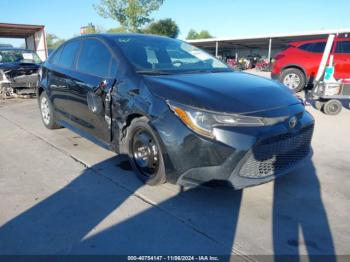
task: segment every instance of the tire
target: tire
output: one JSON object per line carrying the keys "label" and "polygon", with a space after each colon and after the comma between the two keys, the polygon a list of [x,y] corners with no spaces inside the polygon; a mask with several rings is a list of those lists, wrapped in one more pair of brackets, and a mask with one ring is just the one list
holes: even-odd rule
{"label": "tire", "polygon": [[162,152],[161,145],[158,139],[158,136],[149,124],[148,119],[144,117],[133,119],[127,130],[125,149],[132,167],[138,176],[145,184],[153,186],[159,185],[165,183],[166,181],[165,167]]}
{"label": "tire", "polygon": [[300,70],[296,68],[290,68],[283,70],[281,75],[279,79],[281,83],[282,83],[295,92],[299,92],[303,90],[306,84],[306,78],[303,72]]}
{"label": "tire", "polygon": [[338,100],[333,99],[326,102],[323,107],[323,112],[328,115],[336,115],[340,113],[342,109],[342,105],[340,101]]}
{"label": "tire", "polygon": [[45,127],[49,129],[56,129],[61,128],[61,126],[57,124],[57,120],[54,113],[53,107],[50,100],[47,95],[45,91],[43,91],[40,96],[39,101],[39,107],[42,121]]}
{"label": "tire", "polygon": [[323,110],[324,103],[325,102],[321,101],[318,100],[314,102],[314,105],[315,109],[319,110],[319,111]]}

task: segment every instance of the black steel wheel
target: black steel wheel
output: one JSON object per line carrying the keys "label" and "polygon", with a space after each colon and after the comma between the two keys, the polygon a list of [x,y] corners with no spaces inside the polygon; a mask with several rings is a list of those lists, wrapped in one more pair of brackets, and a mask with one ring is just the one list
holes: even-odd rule
{"label": "black steel wheel", "polygon": [[149,185],[157,185],[165,183],[166,181],[164,162],[162,155],[162,150],[159,143],[156,132],[150,126],[146,118],[142,117],[133,120],[130,125],[127,131],[127,136],[128,152],[129,160],[134,170],[137,174],[140,179]]}
{"label": "black steel wheel", "polygon": [[338,100],[333,99],[326,102],[323,107],[323,112],[328,115],[336,115],[340,113],[342,109],[342,105],[340,101]]}
{"label": "black steel wheel", "polygon": [[133,158],[136,164],[138,169],[146,176],[152,176],[157,173],[159,166],[159,149],[152,135],[146,130],[141,128],[136,131],[133,137],[132,146],[132,152]]}

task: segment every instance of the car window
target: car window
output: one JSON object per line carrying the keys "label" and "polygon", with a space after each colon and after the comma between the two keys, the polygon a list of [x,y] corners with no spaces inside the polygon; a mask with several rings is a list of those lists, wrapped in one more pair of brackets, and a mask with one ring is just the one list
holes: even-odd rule
{"label": "car window", "polygon": [[42,62],[41,60],[36,53],[30,50],[18,49],[10,49],[6,50],[0,50],[0,63],[33,63],[38,64]]}
{"label": "car window", "polygon": [[114,40],[125,56],[133,65],[138,72],[153,71],[156,73],[161,71],[174,74],[178,73],[193,72],[197,71],[202,72],[206,71],[210,72],[215,71],[233,71],[219,60],[205,52],[184,42],[178,40],[163,38],[154,38],[139,36],[116,36]]}
{"label": "car window", "polygon": [[54,64],[58,64],[59,62],[60,56],[62,52],[63,48],[64,47],[60,47],[59,50],[58,50],[54,53],[52,59],[51,57],[50,62]]}
{"label": "car window", "polygon": [[308,51],[308,50],[310,46],[310,44],[308,43],[306,44],[304,44],[298,47],[300,49],[305,50],[303,51]]}
{"label": "car window", "polygon": [[117,63],[115,59],[113,57],[110,62],[109,75],[110,77],[114,77],[116,75],[117,71]]}
{"label": "car window", "polygon": [[323,53],[326,45],[326,42],[317,42],[319,43],[314,43],[310,46],[309,51],[317,53]]}
{"label": "car window", "polygon": [[58,61],[58,65],[59,65],[66,68],[73,68],[74,63],[76,55],[80,45],[80,41],[71,41],[73,42],[69,42],[64,46],[59,59]]}
{"label": "car window", "polygon": [[301,49],[309,52],[318,53],[323,53],[326,45],[326,42],[318,42],[316,43],[307,43],[300,46],[299,45],[299,49]]}
{"label": "car window", "polygon": [[77,65],[77,70],[81,72],[102,77],[109,77],[109,70],[112,57],[110,52],[104,44],[98,40],[94,39],[88,39],[83,41],[83,45],[80,54]]}
{"label": "car window", "polygon": [[350,41],[341,41],[337,43],[336,50],[335,52],[338,53],[350,53]]}

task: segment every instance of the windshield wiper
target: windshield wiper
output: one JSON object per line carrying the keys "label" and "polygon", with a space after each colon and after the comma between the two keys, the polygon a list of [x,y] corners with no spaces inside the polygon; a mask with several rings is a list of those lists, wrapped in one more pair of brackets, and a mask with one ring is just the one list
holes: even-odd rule
{"label": "windshield wiper", "polygon": [[228,69],[222,68],[224,69],[201,69],[185,71],[183,73],[187,74],[200,73],[216,73],[227,72],[231,72],[234,70]]}
{"label": "windshield wiper", "polygon": [[155,70],[140,70],[135,72],[138,72],[136,73],[147,75],[170,75],[171,73],[163,71]]}
{"label": "windshield wiper", "polygon": [[31,62],[20,62],[21,65],[26,65],[31,64],[29,65],[34,65],[37,63]]}

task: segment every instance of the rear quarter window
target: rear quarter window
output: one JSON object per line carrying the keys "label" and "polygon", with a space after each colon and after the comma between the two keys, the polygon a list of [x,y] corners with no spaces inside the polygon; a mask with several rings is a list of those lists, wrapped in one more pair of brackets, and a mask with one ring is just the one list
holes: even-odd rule
{"label": "rear quarter window", "polygon": [[77,54],[77,52],[80,46],[80,41],[71,41],[73,42],[69,42],[64,46],[59,58],[58,63],[59,66],[72,69],[74,64],[75,59]]}
{"label": "rear quarter window", "polygon": [[300,49],[306,51],[308,51],[308,49],[310,46],[310,44],[306,43],[308,44],[304,44],[298,47]]}
{"label": "rear quarter window", "polygon": [[64,47],[60,47],[53,55],[50,59],[50,63],[55,64],[57,65],[59,62],[60,56],[62,52],[63,48]]}
{"label": "rear quarter window", "polygon": [[326,45],[326,42],[318,42],[314,43],[307,43],[300,46],[298,48],[303,50],[306,51],[316,53],[323,53]]}

